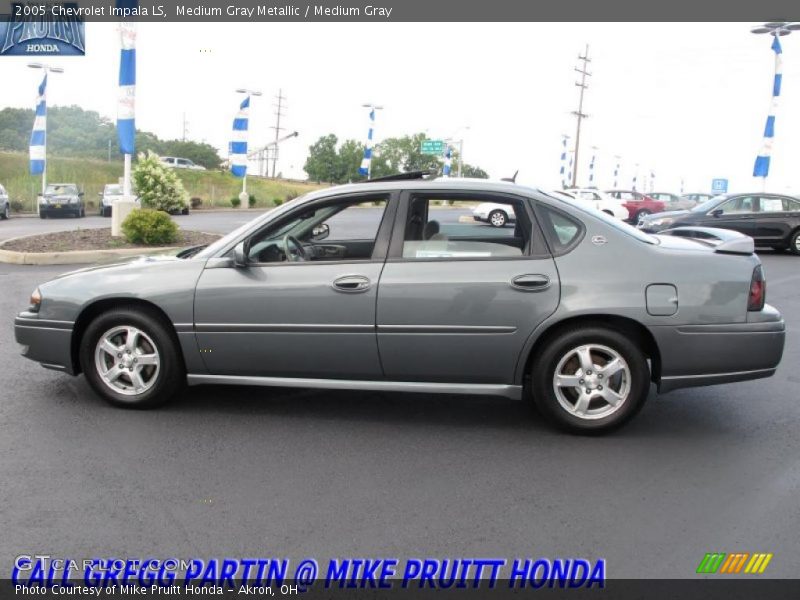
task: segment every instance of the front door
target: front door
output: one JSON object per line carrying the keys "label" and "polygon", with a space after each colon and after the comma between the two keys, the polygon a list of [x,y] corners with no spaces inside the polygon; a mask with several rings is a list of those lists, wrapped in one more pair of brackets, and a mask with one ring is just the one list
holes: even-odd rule
{"label": "front door", "polygon": [[757,201],[757,196],[742,195],[734,197],[715,208],[711,213],[705,217],[702,223],[703,226],[734,230],[750,236],[754,236],[755,226],[755,222],[754,213]]}
{"label": "front door", "polygon": [[[525,342],[538,324],[555,311],[559,300],[559,280],[553,259],[549,255],[527,199],[503,195],[465,194],[454,192],[408,192],[401,202],[389,255],[379,284],[377,319],[380,355],[386,378],[390,380],[411,381],[513,384],[516,363]],[[499,228],[486,221],[486,216],[497,210],[516,215],[516,222]]]}
{"label": "front door", "polygon": [[361,379],[380,378],[382,374],[378,354],[375,329],[375,310],[378,284],[387,246],[377,242],[390,233],[390,195],[328,199],[320,204],[302,205],[253,235],[246,241],[249,263],[246,267],[212,264],[204,270],[197,285],[195,300],[195,327],[199,349],[209,373],[219,375]]}

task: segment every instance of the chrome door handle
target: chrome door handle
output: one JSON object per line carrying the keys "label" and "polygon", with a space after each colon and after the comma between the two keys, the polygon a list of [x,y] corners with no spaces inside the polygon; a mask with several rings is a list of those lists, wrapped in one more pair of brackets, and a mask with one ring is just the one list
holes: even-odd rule
{"label": "chrome door handle", "polygon": [[546,290],[550,287],[551,281],[548,276],[540,274],[523,274],[513,278],[510,283],[511,287],[522,291],[535,292]]}
{"label": "chrome door handle", "polygon": [[355,293],[364,292],[370,289],[371,283],[367,277],[359,275],[350,275],[340,277],[334,280],[332,284],[333,287],[336,291],[348,293]]}

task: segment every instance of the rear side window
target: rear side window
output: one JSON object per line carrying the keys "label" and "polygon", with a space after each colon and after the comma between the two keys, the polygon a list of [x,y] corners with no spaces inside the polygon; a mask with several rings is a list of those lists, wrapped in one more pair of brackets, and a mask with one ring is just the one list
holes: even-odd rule
{"label": "rear side window", "polygon": [[560,255],[570,251],[579,242],[583,235],[584,231],[583,225],[575,219],[561,212],[545,206],[540,205],[538,213],[541,215],[541,223],[552,249],[553,255]]}

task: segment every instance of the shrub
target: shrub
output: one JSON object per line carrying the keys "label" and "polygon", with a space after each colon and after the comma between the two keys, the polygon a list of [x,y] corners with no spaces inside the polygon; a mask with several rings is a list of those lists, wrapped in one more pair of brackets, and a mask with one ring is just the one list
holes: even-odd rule
{"label": "shrub", "polygon": [[241,200],[237,197],[232,197],[230,200],[231,205],[233,208],[237,208],[241,205]]}
{"label": "shrub", "polygon": [[273,203],[276,207],[281,205],[284,201],[283,199],[277,197],[273,199]]}
{"label": "shrub", "polygon": [[202,206],[203,202],[202,198],[198,197],[192,197],[190,200],[190,204],[192,209],[196,209]]}
{"label": "shrub", "polygon": [[94,201],[92,200],[88,200],[86,203],[86,207],[92,209],[96,208],[94,207],[96,206]]}
{"label": "shrub", "polygon": [[255,207],[256,203],[256,199],[255,195],[251,194],[250,193],[248,200],[248,204],[249,208],[251,208]]}
{"label": "shrub", "polygon": [[134,186],[139,197],[143,208],[154,209],[169,212],[181,211],[186,205],[187,194],[180,180],[174,170],[162,164],[157,155],[149,150],[146,155],[141,153],[132,174]]}
{"label": "shrub", "polygon": [[138,209],[131,212],[122,223],[121,228],[127,240],[132,243],[151,245],[160,245],[175,242],[179,236],[178,227],[166,212],[149,209]]}
{"label": "shrub", "polygon": [[24,209],[24,203],[18,200],[13,200],[11,201],[10,202],[10,208],[12,212],[18,213],[23,211]]}
{"label": "shrub", "polygon": [[287,202],[296,198],[301,194],[295,191],[291,191],[287,193],[284,201],[286,201]]}

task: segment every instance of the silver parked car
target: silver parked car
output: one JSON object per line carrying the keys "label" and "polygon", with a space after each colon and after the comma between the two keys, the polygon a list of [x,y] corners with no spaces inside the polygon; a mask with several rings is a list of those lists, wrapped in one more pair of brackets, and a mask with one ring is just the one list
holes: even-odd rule
{"label": "silver parked car", "polygon": [[4,187],[0,184],[0,219],[6,220],[10,218],[10,200],[8,195]]}
{"label": "silver parked car", "polygon": [[[786,332],[780,312],[765,303],[764,273],[750,237],[732,231],[687,228],[654,237],[578,201],[513,184],[480,180],[415,180],[407,178],[348,185],[307,194],[259,217],[205,248],[187,250],[174,257],[148,258],[71,272],[40,286],[15,322],[16,338],[28,358],[70,374],[83,373],[97,394],[123,407],[152,407],[172,397],[184,384],[225,384],[496,395],[533,401],[547,418],[570,431],[606,430],[624,423],[642,408],[653,381],[660,391],[772,376],[781,359]],[[497,228],[472,220],[471,211],[481,203],[503,205],[517,217],[513,227]]]}

